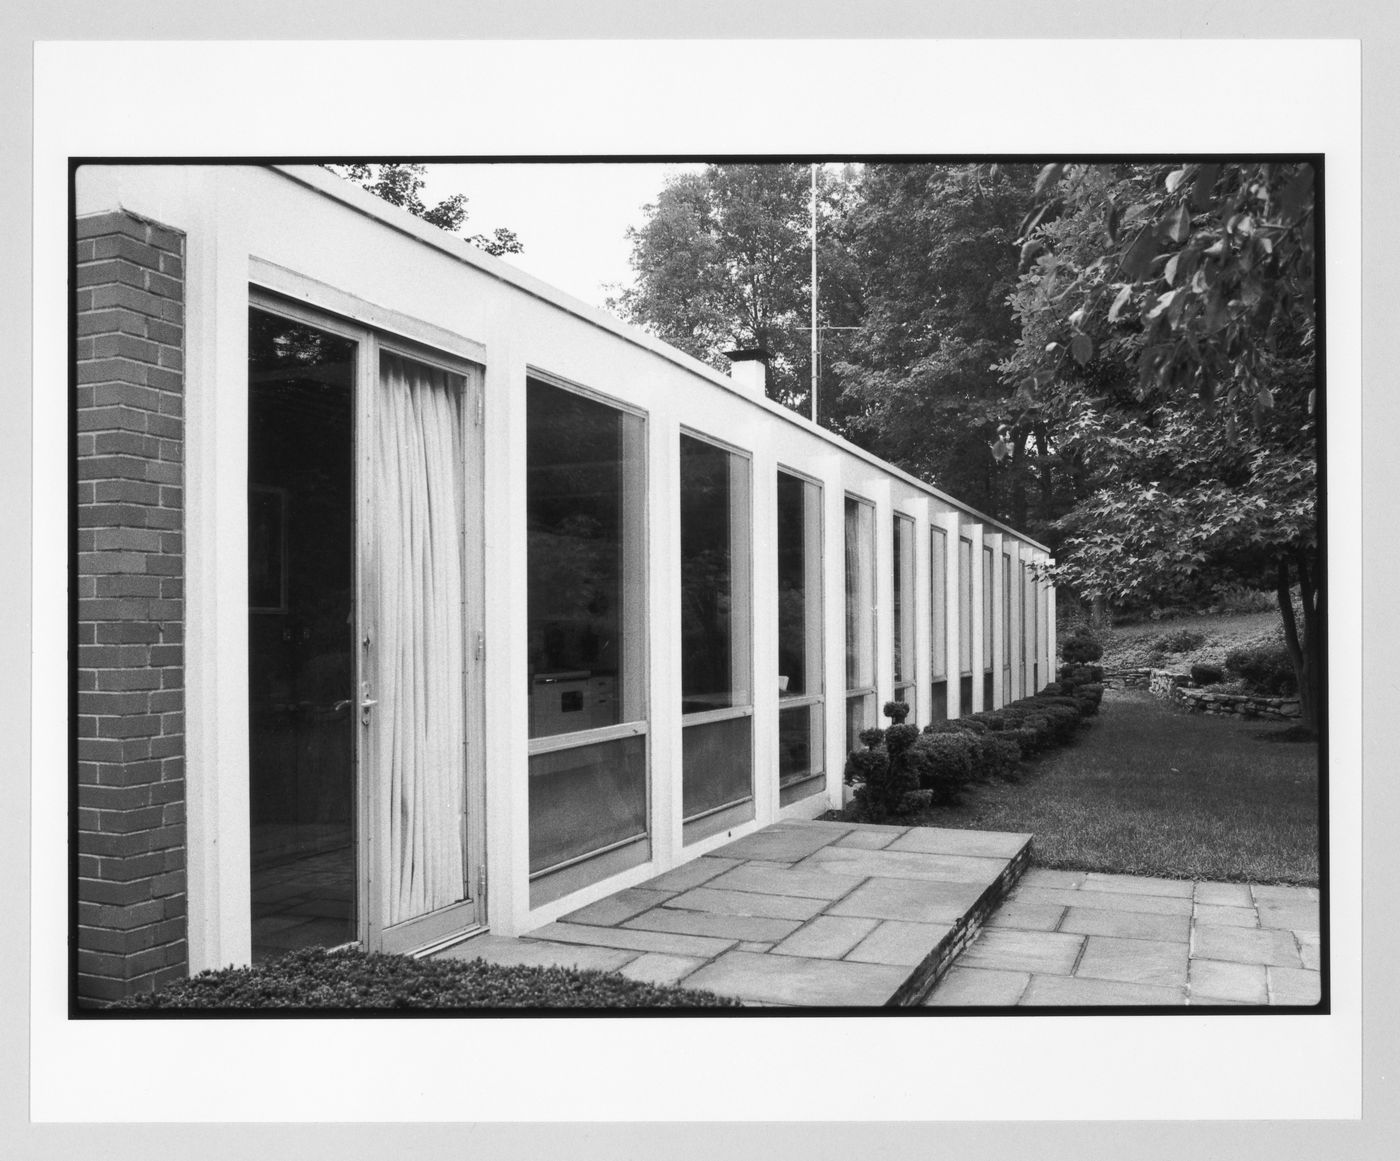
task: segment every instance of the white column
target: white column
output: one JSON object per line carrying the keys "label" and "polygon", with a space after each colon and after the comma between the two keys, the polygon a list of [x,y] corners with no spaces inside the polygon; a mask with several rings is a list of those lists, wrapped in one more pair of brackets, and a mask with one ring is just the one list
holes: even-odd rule
{"label": "white column", "polygon": [[1010,557],[1007,580],[1011,595],[1010,604],[1010,620],[1008,628],[1011,638],[1010,686],[1007,698],[1008,702],[1018,700],[1025,695],[1023,675],[1024,658],[1022,647],[1024,610],[1021,589],[1022,546],[1019,541],[1011,541],[1008,547]]}
{"label": "white column", "polygon": [[847,753],[845,742],[845,666],[846,644],[845,621],[845,491],[839,458],[831,455],[823,461],[818,471],[822,487],[823,508],[822,567],[824,675],[825,712],[824,719],[826,784],[829,801],[834,808],[842,807],[844,800],[843,777]]}
{"label": "white column", "polygon": [[678,645],[680,638],[680,560],[679,425],[668,394],[657,392],[648,422],[650,519],[648,531],[652,563],[647,614],[647,635],[651,660],[649,675],[649,744],[652,842],[654,865],[664,870],[682,861],[682,738],[681,715],[682,662]]}
{"label": "white column", "polygon": [[874,564],[875,630],[875,698],[874,715],[870,725],[881,726],[888,724],[881,712],[881,707],[893,698],[894,583],[893,568],[893,512],[890,481],[882,479],[867,483],[858,491],[874,502],[875,546]]}
{"label": "white column", "polygon": [[[1047,654],[1052,670],[1055,665],[1057,657],[1056,596],[1056,590],[1053,584],[1047,584],[1046,598],[1047,608]],[[1053,566],[1055,562],[1053,558],[1048,558],[1047,563]],[[1051,680],[1055,677],[1057,673],[1052,673]]]}

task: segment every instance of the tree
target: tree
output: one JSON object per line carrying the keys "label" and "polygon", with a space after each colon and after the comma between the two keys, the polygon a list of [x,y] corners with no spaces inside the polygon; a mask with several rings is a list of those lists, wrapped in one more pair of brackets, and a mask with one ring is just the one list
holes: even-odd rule
{"label": "tree", "polygon": [[[1042,423],[1030,409],[1007,410],[1005,385],[994,366],[1013,346],[1019,328],[1007,300],[1017,281],[1017,227],[1031,206],[1035,169],[1025,165],[983,167],[938,164],[871,164],[864,169],[853,216],[851,248],[863,282],[864,316],[838,372],[852,411],[851,437],[912,473],[932,481],[981,509],[1039,532],[1054,515],[1054,483]],[[1013,453],[999,462],[991,450],[1000,432]]]}
{"label": "tree", "polygon": [[[1065,553],[1055,575],[1091,598],[1119,601],[1180,597],[1228,580],[1274,587],[1298,684],[1304,725],[1315,728],[1320,707],[1320,595],[1317,529],[1317,397],[1314,286],[1314,174],[1310,164],[1301,162],[1125,166],[1049,165],[1039,175],[1037,204],[1023,225],[1022,276],[1012,302],[1022,330],[1014,354],[1000,366],[1017,399],[1049,416],[1059,457],[1074,465],[1077,503],[1059,523]],[[1295,588],[1301,609],[1301,626],[1294,613]]]}
{"label": "tree", "polygon": [[[420,164],[390,163],[376,165],[355,163],[346,165],[326,165],[332,172],[359,185],[388,203],[405,209],[415,216],[450,233],[459,233],[468,217],[468,198],[462,194],[453,194],[429,208],[422,200],[421,191],[425,184],[426,167]],[[498,226],[490,235],[477,234],[465,237],[468,242],[490,254],[498,256],[523,252],[523,246],[513,231]]]}
{"label": "tree", "polygon": [[[645,207],[646,222],[629,232],[634,285],[608,300],[609,309],[719,370],[728,370],[725,349],[763,347],[771,353],[768,396],[790,406],[804,408],[810,402],[809,307],[810,283],[810,171],[806,165],[776,164],[709,165],[704,171],[671,178],[654,203]],[[849,316],[850,309],[839,239],[828,230],[819,251],[829,324]],[[820,191],[822,217],[838,223],[847,184],[824,174]]]}

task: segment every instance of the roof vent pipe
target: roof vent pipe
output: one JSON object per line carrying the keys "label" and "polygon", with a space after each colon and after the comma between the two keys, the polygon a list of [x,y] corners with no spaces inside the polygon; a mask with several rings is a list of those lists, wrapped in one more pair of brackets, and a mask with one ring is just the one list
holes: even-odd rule
{"label": "roof vent pipe", "polygon": [[766,395],[767,368],[771,353],[763,347],[739,349],[722,352],[731,362],[731,378],[746,393],[761,398]]}

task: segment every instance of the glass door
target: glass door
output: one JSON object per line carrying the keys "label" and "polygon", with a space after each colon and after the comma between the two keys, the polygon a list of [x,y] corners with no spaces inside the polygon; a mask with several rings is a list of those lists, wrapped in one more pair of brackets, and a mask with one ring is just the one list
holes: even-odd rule
{"label": "glass door", "polygon": [[485,918],[478,901],[484,882],[480,802],[481,730],[479,625],[481,564],[468,550],[479,541],[481,487],[475,397],[479,384],[469,367],[376,341],[369,364],[375,386],[366,403],[363,457],[369,485],[363,490],[361,552],[364,605],[359,713],[364,750],[369,862],[368,947],[385,951],[413,951],[476,926]]}

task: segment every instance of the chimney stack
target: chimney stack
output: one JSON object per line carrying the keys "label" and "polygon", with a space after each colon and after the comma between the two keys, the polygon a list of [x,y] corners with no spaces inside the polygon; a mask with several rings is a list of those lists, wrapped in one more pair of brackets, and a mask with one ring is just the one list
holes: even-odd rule
{"label": "chimney stack", "polygon": [[761,347],[731,350],[722,353],[731,361],[731,378],[747,393],[763,399],[766,394],[767,365],[772,353]]}

